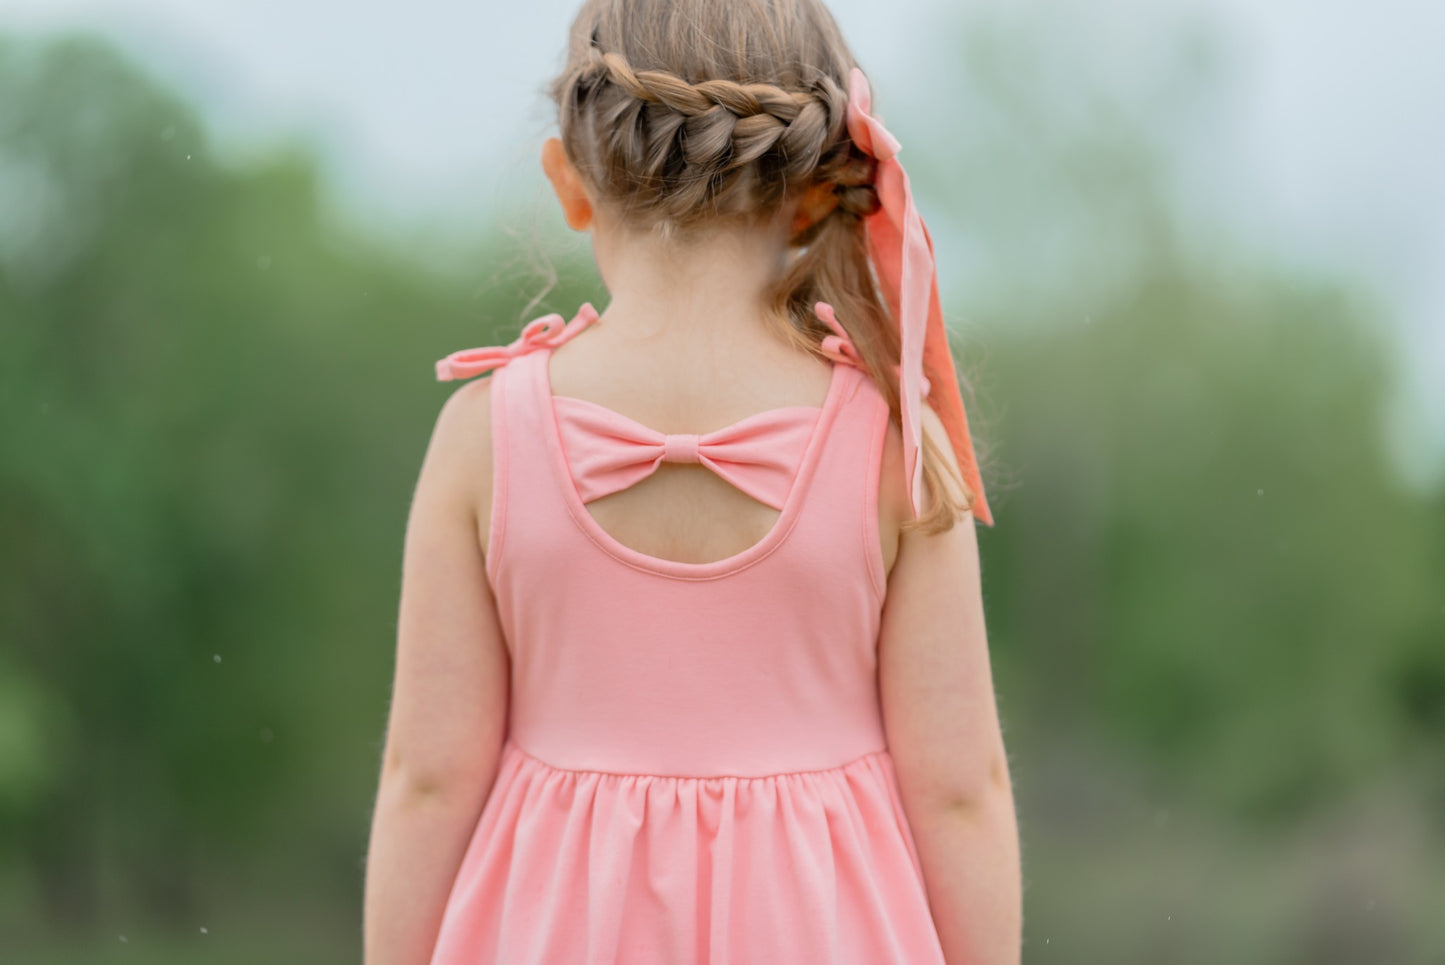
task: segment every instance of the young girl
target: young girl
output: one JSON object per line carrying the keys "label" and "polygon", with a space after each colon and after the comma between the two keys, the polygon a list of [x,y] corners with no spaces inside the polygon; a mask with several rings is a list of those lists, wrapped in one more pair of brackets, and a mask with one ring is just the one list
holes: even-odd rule
{"label": "young girl", "polygon": [[570,227],[590,234],[608,306],[533,320],[510,345],[455,352],[437,363],[439,379],[470,379],[443,406],[421,470],[405,545],[395,686],[367,865],[364,932],[366,965],[809,963],[998,965],[1020,961],[1021,874],[1010,778],[991,683],[973,518],[990,525],[940,314],[931,246],[890,135],[870,111],[868,84],[819,0],[588,0],[573,26],[567,64],[553,86],[562,135],[545,143],[542,162]]}

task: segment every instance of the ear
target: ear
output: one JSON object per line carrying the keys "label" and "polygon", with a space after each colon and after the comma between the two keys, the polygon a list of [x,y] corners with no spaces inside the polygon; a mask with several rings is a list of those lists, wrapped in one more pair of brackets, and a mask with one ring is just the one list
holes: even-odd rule
{"label": "ear", "polygon": [[561,204],[566,222],[573,230],[582,231],[590,227],[593,217],[593,206],[575,167],[567,157],[560,138],[552,137],[544,141],[541,159],[543,168]]}

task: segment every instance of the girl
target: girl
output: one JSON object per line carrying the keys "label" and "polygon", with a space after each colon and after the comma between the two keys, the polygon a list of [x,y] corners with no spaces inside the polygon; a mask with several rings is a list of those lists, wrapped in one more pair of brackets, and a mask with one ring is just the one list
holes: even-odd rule
{"label": "girl", "polygon": [[422,466],[406,536],[395,683],[366,872],[364,937],[366,965],[813,963],[993,965],[1020,961],[1020,854],[1007,763],[991,683],[973,518],[990,525],[942,323],[930,243],[896,156],[898,144],[870,112],[868,85],[819,0],[589,0],[575,19],[565,69],[553,84],[561,135],[546,142],[541,159],[569,226],[589,233],[609,303],[532,321],[512,344],[457,352],[437,362],[439,379],[469,379],[443,406]]}

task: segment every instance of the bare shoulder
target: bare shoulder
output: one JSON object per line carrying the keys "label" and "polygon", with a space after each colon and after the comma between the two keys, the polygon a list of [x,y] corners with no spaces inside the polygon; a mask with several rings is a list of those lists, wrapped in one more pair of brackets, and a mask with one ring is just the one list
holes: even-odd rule
{"label": "bare shoulder", "polygon": [[473,430],[483,430],[490,434],[491,389],[492,377],[490,373],[470,380],[457,387],[448,397],[443,406],[438,421],[439,426],[445,422],[449,430],[459,429],[468,434]]}
{"label": "bare shoulder", "polygon": [[423,474],[427,484],[418,488],[418,497],[443,502],[450,514],[464,514],[476,524],[480,545],[485,547],[488,527],[492,482],[491,426],[492,422],[491,378],[488,374],[463,384],[448,396],[437,417],[427,449]]}
{"label": "bare shoulder", "polygon": [[[900,532],[902,524],[913,517],[903,465],[903,440],[901,428],[894,420],[889,419],[881,461],[879,499],[881,536],[887,568],[890,573],[896,560],[900,540],[914,538]],[[924,405],[920,410],[924,435],[938,443],[953,470],[958,472],[958,464],[941,419],[931,407]],[[925,507],[932,505],[934,496],[926,477],[923,486],[923,502]],[[966,522],[972,517],[965,512],[959,522]]]}
{"label": "bare shoulder", "polygon": [[[993,690],[975,528],[972,515],[965,513],[949,529],[935,535],[916,530],[902,534],[890,577],[879,637],[879,691],[886,731],[906,809],[915,817],[941,809],[972,809],[1007,784],[1007,770]],[[923,431],[936,441],[953,461],[940,418],[926,407],[922,415]],[[893,483],[903,516],[910,512],[902,472],[901,436],[899,432]],[[925,505],[931,505],[932,494],[925,492]]]}

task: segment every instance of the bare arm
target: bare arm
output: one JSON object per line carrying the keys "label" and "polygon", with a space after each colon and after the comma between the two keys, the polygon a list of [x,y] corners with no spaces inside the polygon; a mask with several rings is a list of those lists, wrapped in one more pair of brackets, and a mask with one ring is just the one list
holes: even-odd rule
{"label": "bare arm", "polygon": [[510,665],[485,573],[482,540],[491,494],[490,378],[458,388],[442,408],[427,450],[410,511],[405,544],[394,684],[366,867],[363,932],[365,965],[425,965],[431,958],[449,891],[494,780],[505,730]]}
{"label": "bare arm", "polygon": [[[880,691],[885,727],[904,806],[920,856],[933,917],[948,965],[1016,965],[1022,957],[1022,882],[1020,847],[1010,778],[993,687],[984,618],[974,517],[968,514],[939,536],[902,533],[889,579],[879,646]],[[894,507],[899,519],[909,518],[901,466],[901,438],[892,424],[883,468],[882,505]],[[924,430],[948,447],[936,413],[924,406]]]}

